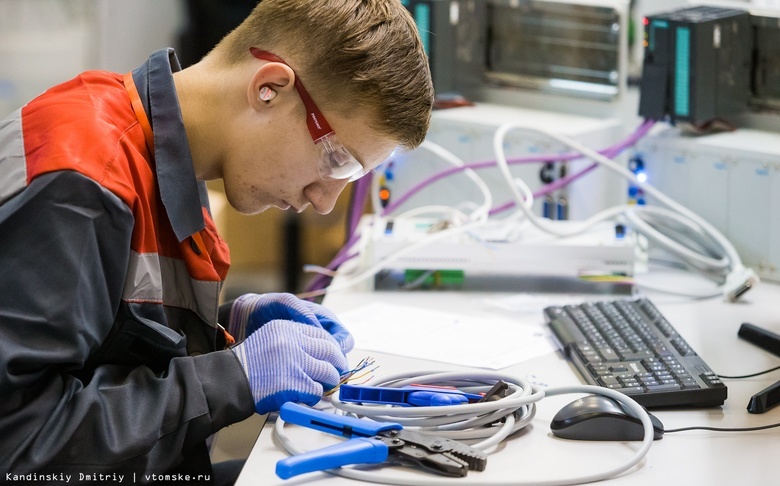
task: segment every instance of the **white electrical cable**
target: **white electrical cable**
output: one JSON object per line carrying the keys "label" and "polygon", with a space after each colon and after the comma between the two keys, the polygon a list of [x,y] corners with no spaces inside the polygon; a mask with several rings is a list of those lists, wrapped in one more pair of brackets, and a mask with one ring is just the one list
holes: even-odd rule
{"label": "white electrical cable", "polygon": [[[543,218],[537,216],[523,204],[527,200],[517,187],[519,181],[512,177],[503,148],[504,138],[509,130],[520,129],[545,135],[560,142],[588,158],[602,165],[624,177],[662,203],[691,221],[691,226],[700,228],[704,233],[710,236],[725,253],[725,257],[718,261],[710,259],[707,255],[692,257],[698,262],[716,267],[728,261],[729,276],[735,276],[736,284],[728,280],[724,286],[731,299],[738,298],[731,295],[731,285],[738,287],[745,285],[749,288],[757,281],[757,277],[750,271],[745,268],[737,251],[728,239],[708,222],[689,209],[675,201],[648,183],[637,178],[636,174],[607,157],[569,137],[546,130],[514,122],[510,122],[500,126],[494,135],[493,144],[498,166],[508,185],[518,205],[528,219],[541,230],[553,235],[561,237],[571,236],[585,231],[597,221],[607,219],[619,206],[601,212],[578,225],[573,225],[562,228],[555,226]],[[670,242],[672,252],[693,255],[691,250],[673,242],[649,225],[644,225],[643,230],[650,232],[657,241]]]}
{"label": "white electrical cable", "polygon": [[[516,123],[508,123],[500,126],[494,137],[494,149],[499,160],[499,166],[503,171],[509,169],[503,149],[503,140],[507,131],[517,128],[543,134],[548,136],[568,146],[579,153],[621,175],[664,204],[693,221],[707,232],[724,248],[730,261],[736,264],[742,261],[733,246],[718,230],[705,220],[684,206],[678,203],[648,183],[637,178],[635,174],[626,168],[594,150],[568,137],[535,127],[530,127]],[[520,195],[516,193],[519,202]]]}
{"label": "white electrical cable", "polygon": [[[483,202],[469,215],[469,219],[474,220],[486,220],[493,203],[492,198],[492,194],[489,188],[482,178],[472,169],[465,169],[463,172],[469,179],[473,181],[483,197]],[[426,139],[418,148],[427,150],[451,165],[457,167],[461,167],[465,165],[464,161],[443,147]],[[379,178],[375,177],[373,182],[372,199],[372,203],[375,214],[380,214],[382,210],[381,204],[378,199],[378,190]],[[414,210],[423,210],[426,208],[417,208]]]}
{"label": "white electrical cable", "polygon": [[459,226],[450,227],[427,235],[426,238],[418,241],[390,254],[382,260],[369,267],[355,275],[344,275],[338,283],[331,284],[327,291],[331,291],[349,288],[372,277],[393,262],[408,254],[412,253],[420,248],[437,241],[448,238],[454,235],[469,232],[487,223],[483,219],[466,223]]}
{"label": "white electrical cable", "polygon": [[[635,212],[627,211],[624,216],[636,230],[650,238],[658,244],[679,257],[690,262],[700,268],[721,271],[728,270],[732,263],[728,259],[723,257],[716,259],[697,252],[675,241],[661,232],[655,229],[642,219],[640,215]],[[663,214],[660,210],[663,208],[644,206],[640,211],[644,212],[657,211],[667,217],[672,217],[672,213]]]}
{"label": "white electrical cable", "polygon": [[[466,176],[471,179],[483,195],[483,204],[472,213],[471,218],[473,220],[487,219],[489,212],[492,207],[492,194],[489,188],[482,178],[472,169],[468,168],[463,171]],[[461,167],[465,165],[464,161],[440,145],[425,139],[420,147],[428,150],[450,164],[456,167]]]}
{"label": "white electrical cable", "polygon": [[[716,268],[721,268],[724,263],[726,268],[730,264],[724,256],[724,250],[720,247],[699,227],[688,225],[689,221],[673,212],[664,208],[657,206],[651,206],[643,205],[644,210],[640,214],[641,218],[653,227],[662,228],[658,230],[665,234],[673,235],[675,240],[702,255],[709,255],[715,259],[717,255],[721,255],[717,261]],[[660,218],[652,213],[659,210],[668,212],[668,214]],[[646,209],[652,209],[650,212]],[[679,223],[676,218],[680,219]]]}
{"label": "white electrical cable", "polygon": [[[752,271],[744,267],[738,254],[729,240],[705,220],[670,198],[649,184],[638,179],[635,174],[612,160],[568,137],[545,130],[516,123],[508,123],[501,126],[495,133],[493,141],[497,166],[506,180],[517,203],[518,209],[509,219],[526,217],[527,222],[550,234],[560,237],[572,236],[586,231],[597,223],[622,216],[631,222],[635,229],[702,272],[717,273],[727,273],[721,292],[733,300],[739,297],[739,289],[753,285],[759,280]],[[532,213],[533,194],[529,186],[521,179],[512,177],[504,151],[503,142],[507,132],[513,129],[521,129],[542,134],[559,141],[585,156],[623,176],[672,209],[647,206],[625,205],[608,208],[581,222],[562,227]],[[470,168],[466,172],[484,195],[484,203],[467,216],[471,222],[434,233],[424,239],[402,249],[356,275],[346,277],[338,284],[331,285],[328,290],[346,288],[370,278],[393,262],[419,248],[453,235],[474,230],[487,221],[487,216],[492,199],[489,189],[482,179]],[[690,231],[692,235],[700,235],[702,239],[709,237],[725,255],[715,259],[677,242],[643,220],[640,213],[649,213],[672,220]],[[407,217],[424,212],[435,212],[451,216],[454,223],[457,218],[463,218],[467,214],[453,208],[446,209],[440,206],[430,206],[410,210],[399,217]],[[437,144],[427,141],[420,145],[456,167],[464,165],[461,159]],[[378,193],[378,178],[375,178],[372,194],[375,210],[379,208],[378,199],[374,198]],[[680,295],[692,295],[686,291],[679,291]],[[706,295],[694,292],[692,296],[698,297]]]}
{"label": "white electrical cable", "polygon": [[429,205],[408,210],[398,215],[394,216],[395,220],[407,219],[427,214],[434,213],[442,215],[448,220],[452,221],[454,224],[465,223],[471,219],[467,214],[453,207],[442,205]]}
{"label": "white electrical cable", "polygon": [[703,288],[699,289],[689,288],[683,289],[671,288],[667,285],[657,284],[652,284],[640,279],[635,278],[635,285],[636,285],[645,289],[657,292],[696,299],[703,299],[714,298],[722,295],[722,289],[718,286],[716,286],[711,289]]}
{"label": "white electrical cable", "polygon": [[[512,393],[505,398],[481,403],[447,406],[445,415],[442,407],[382,407],[343,403],[333,395],[332,400],[333,405],[346,412],[380,421],[398,423],[418,432],[460,440],[488,437],[471,446],[487,452],[511,434],[526,426],[534,418],[536,404],[547,396],[581,393],[603,395],[624,405],[640,419],[644,428],[642,444],[633,457],[621,465],[610,467],[601,472],[579,476],[536,481],[508,480],[490,481],[472,476],[457,479],[457,484],[465,486],[562,486],[592,482],[612,478],[633,468],[645,457],[654,440],[654,429],[648,412],[628,396],[608,388],[586,385],[578,385],[545,389],[533,387],[526,379],[494,372],[429,372],[413,376],[400,374],[379,380],[372,380],[371,385],[399,387],[414,383],[445,386],[481,385],[488,388],[500,380],[509,384]],[[452,486],[453,480],[424,475],[417,478],[391,478],[386,474],[345,467],[325,471],[346,478],[369,482],[405,486]],[[284,430],[284,421],[277,419],[273,433],[288,454],[301,454],[307,451],[292,441]],[[502,416],[506,419],[503,425],[495,427],[484,427],[481,423],[491,423]],[[500,429],[494,432],[479,430],[492,428]]]}
{"label": "white electrical cable", "polygon": [[[474,230],[487,221],[487,214],[492,204],[492,196],[489,189],[482,179],[470,168],[463,171],[472,179],[483,194],[484,204],[470,215],[472,221],[461,226],[452,227],[432,234],[424,239],[417,242],[389,255],[381,261],[355,275],[345,276],[340,283],[331,285],[328,289],[330,291],[348,288],[372,277],[391,263],[420,248],[451,235]],[[533,192],[521,178],[513,178],[509,170],[502,146],[496,152],[498,166],[502,171],[518,201],[518,205],[531,222],[538,226],[540,218],[536,217],[532,211],[533,201]],[[595,223],[613,218],[623,211],[622,207],[606,209],[581,224],[578,230],[561,234],[557,236],[568,236],[585,231]],[[465,164],[462,160],[441,146],[426,140],[420,147],[428,150],[456,167],[460,167]],[[400,216],[406,217],[428,211],[442,211],[441,206],[432,206],[412,209]],[[378,193],[378,178],[373,179],[372,201],[376,213],[381,206],[375,197]],[[494,150],[496,141],[500,139],[502,144],[505,131],[512,128],[509,123],[501,126],[494,137]]]}
{"label": "white electrical cable", "polygon": [[[484,203],[468,215],[452,208],[448,209],[454,215],[466,217],[467,222],[432,233],[424,239],[419,241],[389,255],[379,262],[355,275],[344,276],[340,282],[329,286],[328,291],[348,288],[372,277],[390,264],[426,245],[454,235],[471,231],[485,224],[488,219],[488,213],[492,205],[492,195],[486,183],[471,169],[467,169],[463,172],[472,180],[483,195]],[[430,151],[452,165],[459,167],[465,165],[462,160],[441,146],[426,140],[419,146]],[[428,212],[447,212],[440,206],[427,206],[412,209],[402,214],[401,217]],[[374,178],[373,182],[372,199],[376,216],[378,217],[381,206],[374,197],[378,192],[379,178]]]}

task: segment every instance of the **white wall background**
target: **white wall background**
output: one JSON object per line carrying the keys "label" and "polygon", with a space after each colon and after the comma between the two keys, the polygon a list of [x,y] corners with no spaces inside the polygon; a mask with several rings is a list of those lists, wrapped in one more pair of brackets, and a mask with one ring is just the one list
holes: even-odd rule
{"label": "white wall background", "polygon": [[129,71],[141,64],[153,50],[165,47],[175,46],[178,34],[183,25],[185,10],[180,0],[0,0],[0,118],[17,108],[52,85],[62,82],[87,69],[103,69],[119,72]]}

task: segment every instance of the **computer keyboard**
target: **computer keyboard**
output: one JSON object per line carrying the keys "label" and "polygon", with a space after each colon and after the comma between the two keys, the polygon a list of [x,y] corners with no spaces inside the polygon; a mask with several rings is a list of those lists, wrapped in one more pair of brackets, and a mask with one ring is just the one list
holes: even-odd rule
{"label": "computer keyboard", "polygon": [[683,406],[688,407],[706,407],[722,405],[727,397],[727,388],[719,378],[664,317],[650,300],[644,298],[633,300],[612,300],[544,308],[544,316],[553,333],[562,345],[566,356],[589,384],[602,386],[625,393],[647,408]]}

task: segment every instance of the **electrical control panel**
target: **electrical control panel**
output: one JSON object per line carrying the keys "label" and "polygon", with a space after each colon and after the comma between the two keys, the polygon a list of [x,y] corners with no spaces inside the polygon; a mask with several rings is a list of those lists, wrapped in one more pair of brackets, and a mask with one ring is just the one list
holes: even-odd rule
{"label": "electrical control panel", "polygon": [[[632,292],[633,276],[646,270],[646,254],[643,239],[623,226],[605,222],[572,236],[562,237],[554,236],[525,221],[519,222],[487,222],[468,231],[446,231],[450,228],[439,219],[418,217],[388,218],[371,217],[364,223],[362,261],[364,268],[380,264],[386,269],[405,272],[408,281],[429,274],[443,283],[453,283],[486,276],[490,278],[506,277],[527,278],[539,277],[568,279],[582,283],[590,283],[595,287],[612,287],[621,292]],[[548,224],[559,231],[576,227],[580,222],[555,221]]]}
{"label": "electrical control panel", "polygon": [[639,114],[646,118],[660,120],[668,117],[671,121],[688,123],[698,128],[706,128],[715,123],[735,124],[735,117],[746,110],[750,89],[751,52],[753,31],[748,10],[704,6],[695,6],[646,17],[644,38],[645,52],[642,76]]}

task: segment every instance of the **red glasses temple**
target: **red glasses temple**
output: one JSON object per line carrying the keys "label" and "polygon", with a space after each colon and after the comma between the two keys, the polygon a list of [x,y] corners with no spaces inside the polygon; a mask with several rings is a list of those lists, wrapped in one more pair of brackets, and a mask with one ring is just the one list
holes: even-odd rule
{"label": "red glasses temple", "polygon": [[[307,125],[311,135],[315,143],[324,137],[334,132],[329,124],[303,85],[296,72],[294,85],[302,100],[307,113]],[[250,51],[255,58],[268,61],[281,63],[289,66],[284,60],[272,53],[251,46]]]}

